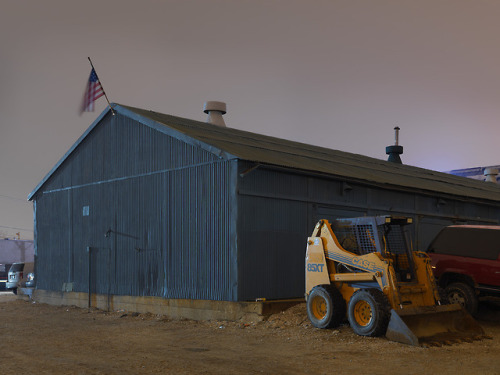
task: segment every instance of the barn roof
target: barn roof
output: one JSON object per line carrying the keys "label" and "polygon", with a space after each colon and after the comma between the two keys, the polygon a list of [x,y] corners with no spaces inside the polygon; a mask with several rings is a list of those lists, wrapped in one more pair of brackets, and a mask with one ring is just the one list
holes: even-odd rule
{"label": "barn roof", "polygon": [[[429,193],[439,192],[456,196],[500,202],[500,185],[495,184],[402,164],[398,164],[357,154],[335,150],[249,132],[231,128],[218,127],[207,123],[113,103],[113,107],[118,114],[131,118],[145,125],[183,141],[206,150],[222,158],[229,159],[240,159],[262,164],[296,169],[310,173],[317,173],[340,177],[345,179],[401,189],[419,190]],[[110,110],[106,109],[39,184],[27,198],[31,200],[36,193],[71,153]]]}

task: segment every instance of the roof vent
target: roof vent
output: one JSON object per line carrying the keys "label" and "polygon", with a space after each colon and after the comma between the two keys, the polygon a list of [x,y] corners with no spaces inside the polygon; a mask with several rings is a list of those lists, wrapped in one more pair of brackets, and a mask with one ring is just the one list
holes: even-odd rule
{"label": "roof vent", "polygon": [[488,167],[490,168],[485,168],[483,173],[486,178],[485,179],[486,182],[490,182],[497,183],[497,176],[499,172],[500,171],[496,168]]}
{"label": "roof vent", "polygon": [[208,114],[207,120],[206,122],[217,126],[226,127],[224,120],[222,115],[226,113],[226,103],[218,101],[207,101],[204,105],[203,111]]}
{"label": "roof vent", "polygon": [[386,154],[390,155],[389,156],[387,161],[397,163],[399,164],[403,164],[399,155],[403,154],[403,147],[399,145],[399,132],[400,128],[397,126],[394,128],[395,132],[395,145],[389,146],[386,147]]}

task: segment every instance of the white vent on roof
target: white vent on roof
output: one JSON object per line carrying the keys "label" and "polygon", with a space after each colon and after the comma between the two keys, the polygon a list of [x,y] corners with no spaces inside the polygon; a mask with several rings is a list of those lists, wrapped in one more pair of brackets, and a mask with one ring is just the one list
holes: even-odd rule
{"label": "white vent on roof", "polygon": [[224,127],[226,126],[222,115],[226,113],[226,103],[218,101],[207,101],[204,105],[203,111],[208,114],[207,121],[205,122],[215,125],[219,126]]}
{"label": "white vent on roof", "polygon": [[490,182],[497,183],[497,176],[499,172],[500,171],[496,168],[485,168],[483,173],[486,178],[485,180],[486,182]]}

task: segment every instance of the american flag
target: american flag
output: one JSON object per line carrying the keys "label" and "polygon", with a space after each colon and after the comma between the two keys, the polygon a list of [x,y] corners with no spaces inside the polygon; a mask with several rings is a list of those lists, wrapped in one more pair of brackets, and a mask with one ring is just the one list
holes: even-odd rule
{"label": "american flag", "polygon": [[94,101],[104,95],[104,92],[95,70],[92,68],[89,78],[86,91],[84,96],[84,100],[81,112],[94,112]]}

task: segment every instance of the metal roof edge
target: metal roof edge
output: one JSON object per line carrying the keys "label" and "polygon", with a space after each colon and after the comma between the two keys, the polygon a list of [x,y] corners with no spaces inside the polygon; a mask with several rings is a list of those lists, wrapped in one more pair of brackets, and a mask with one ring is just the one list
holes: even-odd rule
{"label": "metal roof edge", "polygon": [[[32,200],[34,196],[38,191],[48,180],[62,164],[69,156],[83,141],[88,135],[100,122],[111,110],[110,107],[106,107],[106,108],[77,140],[58,162],[56,164],[39,183],[28,196],[28,201]],[[113,103],[110,105],[115,109],[115,104]]]}
{"label": "metal roof edge", "polygon": [[[145,112],[158,113],[153,111],[117,104],[115,104],[114,108],[117,112],[137,121],[142,124],[154,129],[162,133],[172,137],[196,147],[198,147],[220,158],[229,160],[238,158],[238,157],[230,153],[182,132],[169,126],[168,123],[160,122],[148,117],[144,114],[137,112]],[[170,117],[179,119],[184,121],[199,122],[195,120],[180,117],[171,115],[167,115]]]}
{"label": "metal roof edge", "polygon": [[[384,182],[379,182],[372,180],[359,178],[320,171],[315,171],[287,166],[283,166],[255,161],[245,160],[250,162],[259,163],[260,167],[275,169],[281,169],[291,171],[295,171],[313,176],[320,176],[344,181],[359,184],[382,188],[389,188],[396,191],[405,192],[418,192],[421,194],[441,197],[447,199],[452,199],[462,201],[466,198],[477,203],[485,204],[486,202],[490,202],[494,203],[500,207],[500,200],[489,198],[482,196],[472,196],[449,192],[444,192],[430,189],[420,188],[414,186],[401,184],[396,184]],[[465,176],[461,178],[467,179]]]}

